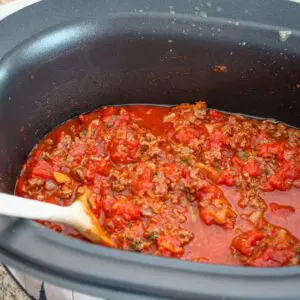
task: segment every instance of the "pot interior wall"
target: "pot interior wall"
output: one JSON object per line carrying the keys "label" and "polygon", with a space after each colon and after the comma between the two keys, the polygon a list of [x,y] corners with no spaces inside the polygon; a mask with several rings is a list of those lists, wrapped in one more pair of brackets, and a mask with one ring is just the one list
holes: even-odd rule
{"label": "pot interior wall", "polygon": [[[228,28],[207,22],[183,22],[173,29],[168,28],[154,22],[150,24],[148,19],[143,23],[141,18],[132,26],[127,26],[127,30],[120,30],[122,22],[113,27],[103,28],[94,23],[73,24],[56,28],[32,39],[16,49],[5,58],[0,66],[0,166],[1,191],[13,192],[15,180],[26,157],[34,145],[51,129],[77,114],[91,110],[102,105],[134,103],[169,104],[207,100],[210,107],[232,112],[238,112],[261,117],[274,118],[294,126],[300,126],[300,59],[295,52],[289,54],[284,45],[277,47],[265,47],[263,32],[258,41],[252,44],[240,39],[236,32],[246,30],[248,28],[236,28],[231,36]],[[268,39],[277,38],[277,33],[267,33]]]}

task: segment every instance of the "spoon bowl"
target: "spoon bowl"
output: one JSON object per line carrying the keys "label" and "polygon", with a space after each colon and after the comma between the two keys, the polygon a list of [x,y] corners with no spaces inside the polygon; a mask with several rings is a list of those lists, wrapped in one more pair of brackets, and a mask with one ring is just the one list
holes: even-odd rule
{"label": "spoon bowl", "polygon": [[82,234],[85,238],[94,243],[103,245],[109,247],[116,248],[116,244],[107,234],[91,210],[88,204],[88,191],[86,190],[72,205],[65,207],[20,197],[3,193],[0,193],[0,214],[15,217],[60,223],[72,227]]}

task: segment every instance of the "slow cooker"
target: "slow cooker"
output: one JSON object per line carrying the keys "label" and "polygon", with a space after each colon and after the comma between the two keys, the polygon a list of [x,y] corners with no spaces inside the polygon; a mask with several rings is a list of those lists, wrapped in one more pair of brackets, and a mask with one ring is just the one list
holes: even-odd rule
{"label": "slow cooker", "polygon": [[[109,0],[51,0],[33,5],[9,17],[0,24],[0,191],[13,193],[16,180],[23,162],[34,145],[50,130],[71,117],[103,105],[136,103],[171,104],[207,99],[209,106],[226,111],[277,119],[293,126],[300,127],[300,6],[297,1],[271,0],[209,0],[205,1],[179,0],[164,1],[154,0]],[[74,240],[52,232],[31,221],[21,220],[0,216],[0,261],[30,274],[67,288],[110,299],[300,299],[300,267],[265,269],[202,264],[155,257],[109,249]],[[215,72],[215,66],[226,66],[226,72]]]}

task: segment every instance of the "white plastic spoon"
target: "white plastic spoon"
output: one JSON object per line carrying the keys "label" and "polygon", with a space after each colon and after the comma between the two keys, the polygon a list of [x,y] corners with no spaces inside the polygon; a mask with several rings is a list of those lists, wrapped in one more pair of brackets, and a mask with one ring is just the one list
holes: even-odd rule
{"label": "white plastic spoon", "polygon": [[79,232],[86,238],[94,243],[101,244],[106,246],[115,248],[116,246],[114,242],[110,239],[101,226],[99,222],[87,204],[88,193],[86,192],[76,200],[72,205],[65,207],[20,197],[3,193],[0,193],[0,214],[5,215],[22,218],[54,222],[67,225],[75,229]]}

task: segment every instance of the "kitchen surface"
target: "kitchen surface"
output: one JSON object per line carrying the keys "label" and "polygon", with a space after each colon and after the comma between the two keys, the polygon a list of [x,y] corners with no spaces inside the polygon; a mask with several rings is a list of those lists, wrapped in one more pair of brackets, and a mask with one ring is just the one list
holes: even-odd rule
{"label": "kitchen surface", "polygon": [[3,266],[0,266],[0,299],[3,300],[28,300],[30,299],[22,290],[7,272]]}

